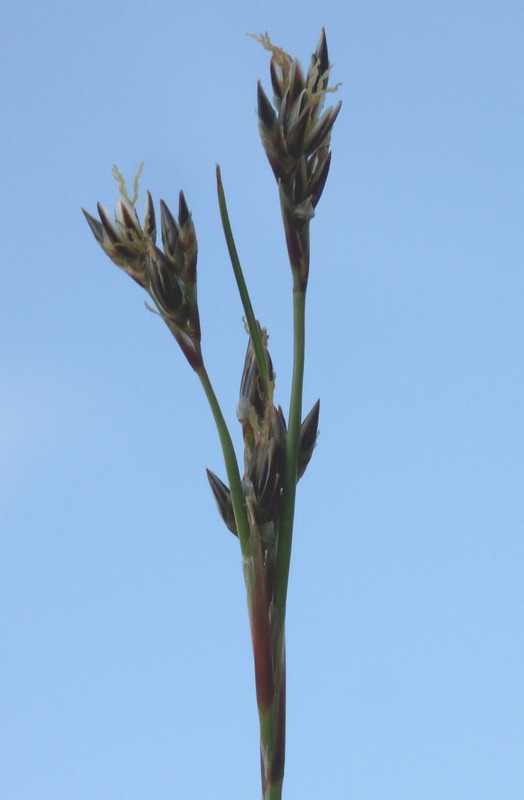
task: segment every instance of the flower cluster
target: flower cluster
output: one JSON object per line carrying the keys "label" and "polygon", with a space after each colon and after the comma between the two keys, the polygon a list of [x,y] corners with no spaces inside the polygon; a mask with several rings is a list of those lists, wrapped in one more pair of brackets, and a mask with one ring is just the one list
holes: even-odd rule
{"label": "flower cluster", "polygon": [[[259,330],[264,350],[270,383],[267,397],[261,392],[260,375],[251,338],[248,345],[241,382],[237,416],[242,427],[244,443],[244,472],[242,487],[248,511],[251,530],[258,537],[266,564],[274,545],[278,540],[278,529],[284,483],[285,459],[287,432],[286,421],[281,407],[273,404],[273,397],[275,378],[267,345],[268,337],[265,329]],[[303,475],[312,455],[317,437],[320,402],[317,401],[301,426],[297,480]],[[211,471],[206,472],[220,513],[227,527],[236,534],[231,498],[228,487]]]}
{"label": "flower cluster", "polygon": [[271,54],[270,71],[273,94],[272,103],[258,82],[258,124],[263,146],[277,183],[285,236],[293,280],[293,365],[288,424],[281,407],[274,404],[275,374],[268,348],[268,333],[256,320],[231,231],[220,173],[217,165],[218,200],[224,233],[243,308],[249,338],[241,380],[237,416],[242,428],[244,448],[243,464],[239,466],[231,436],[202,357],[197,288],[198,246],[194,223],[182,191],[176,217],[161,199],[157,218],[151,196],[147,191],[142,222],[136,211],[141,166],[135,178],[133,196],[129,197],[124,179],[115,166],[112,171],[120,189],[113,216],[98,202],[98,218],[83,212],[95,239],[109,258],[147,292],[155,307],[147,307],[163,319],[199,378],[213,414],[222,447],[228,485],[207,469],[210,486],[225,525],[239,540],[247,597],[253,650],[257,703],[259,712],[262,789],[264,800],[281,800],[285,755],[286,674],[285,663],[285,616],[295,508],[295,490],[310,461],[318,436],[319,400],[302,422],[305,337],[305,306],[310,260],[309,227],[325,186],[331,163],[330,136],[342,103],[323,111],[326,95],[339,87],[327,88],[331,71],[324,30],[305,74],[298,61],[271,43],[268,35],[254,36]]}
{"label": "flower cluster", "polygon": [[121,194],[115,204],[115,217],[112,221],[108,212],[101,203],[97,204],[100,221],[82,209],[86,219],[96,239],[104,251],[113,262],[122,269],[140,285],[145,288],[147,284],[145,265],[146,254],[150,244],[155,242],[156,236],[156,219],[151,195],[147,191],[146,196],[144,220],[141,225],[134,205],[126,194]]}
{"label": "flower cluster", "polygon": [[330,141],[332,128],[340,110],[341,103],[322,112],[326,93],[335,91],[339,87],[328,88],[330,68],[325,33],[323,29],[320,39],[305,77],[299,62],[271,43],[267,34],[255,38],[272,53],[270,68],[274,106],[270,102],[259,81],[258,88],[258,118],[262,143],[278,184],[288,250],[292,267],[304,288],[307,284],[309,265],[309,222],[313,217],[325,185],[331,162]]}
{"label": "flower cluster", "polygon": [[155,304],[157,311],[169,327],[189,362],[195,370],[202,365],[200,342],[201,338],[196,285],[196,272],[198,248],[195,228],[182,191],[179,196],[178,221],[173,215],[164,201],[160,200],[162,249],[156,246],[156,218],[151,193],[146,192],[144,220],[141,225],[135,208],[138,176],[135,180],[135,196],[130,200],[121,174],[114,167],[113,172],[119,184],[120,194],[115,204],[115,216],[113,221],[101,203],[97,204],[100,221],[83,209],[85,217],[96,239],[109,258],[148,292]]}

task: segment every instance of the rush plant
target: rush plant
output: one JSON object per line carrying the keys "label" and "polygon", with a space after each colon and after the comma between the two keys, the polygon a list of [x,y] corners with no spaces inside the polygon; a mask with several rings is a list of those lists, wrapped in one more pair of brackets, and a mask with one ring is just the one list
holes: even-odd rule
{"label": "rush plant", "polygon": [[293,372],[288,416],[274,403],[275,375],[268,349],[268,335],[255,316],[230,225],[220,170],[216,171],[218,201],[223,229],[250,336],[241,381],[237,415],[243,432],[244,462],[239,468],[230,434],[204,362],[197,295],[197,239],[194,222],[182,191],[179,196],[178,212],[175,216],[161,199],[160,204],[160,247],[157,243],[157,217],[150,193],[146,193],[144,218],[140,223],[136,210],[139,170],[131,198],[116,166],[112,170],[120,188],[113,219],[99,202],[97,219],[84,210],[84,215],[99,245],[111,260],[146,290],[158,315],[163,319],[202,385],[214,417],[224,456],[227,484],[207,469],[209,483],[222,519],[239,541],[251,632],[259,722],[263,800],[281,800],[285,757],[285,620],[297,483],[304,473],[316,444],[319,414],[319,400],[302,420],[302,399],[305,346],[305,310],[310,262],[310,225],[325,185],[331,163],[330,136],[342,103],[324,110],[326,95],[339,87],[328,88],[330,66],[324,29],[305,75],[298,60],[272,44],[267,34],[253,37],[271,54],[270,67],[273,103],[258,82],[258,117],[261,140],[276,181],[292,278],[293,316]]}

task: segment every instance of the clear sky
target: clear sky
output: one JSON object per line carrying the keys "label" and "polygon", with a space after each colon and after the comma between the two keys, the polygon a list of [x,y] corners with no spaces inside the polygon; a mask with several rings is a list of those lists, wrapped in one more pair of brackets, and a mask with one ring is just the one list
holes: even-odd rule
{"label": "clear sky", "polygon": [[333,168],[312,229],[312,265],[309,296],[306,410],[321,396],[321,438],[299,492],[288,614],[288,744],[285,800],[511,800],[524,797],[524,503],[524,328],[523,5],[517,0],[383,0],[259,2],[76,0],[4,0],[2,5],[1,130],[2,344],[0,352],[1,699],[0,798],[6,800],[246,800],[260,796],[257,727],[248,625],[238,545],[219,519],[205,478],[205,466],[224,476],[220,450],[202,390],[163,323],[144,308],[144,293],[103,256],[79,211],[117,198],[110,167],[115,162],[129,180],[145,160],[142,187],[175,206],[183,187],[200,238],[199,291],[205,359],[239,447],[241,436],[234,414],[247,335],[217,216],[214,164],[220,162],[238,246],[259,318],[267,327],[277,378],[277,401],[287,408],[290,365],[290,281],[274,180],[260,146],[255,113],[257,78],[269,89],[268,54],[244,33],[264,31],[306,65],[324,24],[343,108],[333,133]]}

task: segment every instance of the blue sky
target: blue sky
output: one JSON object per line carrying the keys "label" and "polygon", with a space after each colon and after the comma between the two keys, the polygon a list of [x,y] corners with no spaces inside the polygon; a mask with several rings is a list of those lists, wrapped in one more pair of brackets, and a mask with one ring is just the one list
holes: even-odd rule
{"label": "blue sky", "polygon": [[2,532],[1,797],[7,800],[147,800],[258,797],[257,725],[248,627],[237,543],[218,520],[203,468],[224,474],[217,437],[200,387],[160,320],[145,310],[141,290],[102,255],[79,211],[114,202],[113,162],[129,180],[145,160],[142,186],[174,206],[183,187],[199,237],[199,293],[206,361],[237,443],[242,439],[234,415],[246,338],[216,209],[213,168],[220,162],[238,246],[259,319],[268,327],[280,404],[288,406],[290,363],[290,283],[274,182],[260,146],[255,115],[257,78],[269,87],[267,53],[244,33],[269,31],[273,40],[307,63],[324,24],[344,106],[334,131],[332,171],[313,226],[305,405],[322,398],[319,445],[299,491],[288,617],[289,702],[286,800],[497,800],[524,797],[523,454],[524,329],[522,5],[516,2],[382,0],[314,3],[170,2],[6,2],[2,5],[2,195],[3,287],[0,389],[0,523]]}

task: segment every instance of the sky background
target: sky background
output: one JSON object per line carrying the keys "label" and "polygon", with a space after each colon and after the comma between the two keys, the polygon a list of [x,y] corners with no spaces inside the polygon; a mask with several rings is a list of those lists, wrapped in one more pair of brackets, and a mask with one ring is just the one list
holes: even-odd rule
{"label": "sky background", "polygon": [[201,388],[163,323],[144,308],[145,294],[103,255],[79,211],[115,202],[114,162],[130,182],[144,160],[142,187],[174,207],[183,187],[199,237],[199,294],[206,362],[237,444],[242,440],[235,413],[246,338],[215,200],[214,168],[220,162],[238,247],[259,319],[268,327],[279,401],[287,409],[290,380],[290,280],[274,182],[260,145],[255,114],[257,78],[269,89],[268,54],[245,33],[269,31],[273,40],[307,64],[324,24],[343,108],[333,133],[333,168],[312,229],[305,412],[321,396],[320,442],[299,490],[288,615],[288,742],[285,800],[509,800],[524,797],[524,549],[523,464],[524,316],[523,5],[516,0],[266,2],[6,0],[1,5],[1,187],[2,295],[0,364],[1,696],[0,797],[4,800],[244,800],[259,797],[258,736],[248,624],[238,545],[217,516],[203,468],[225,476],[218,441]]}

